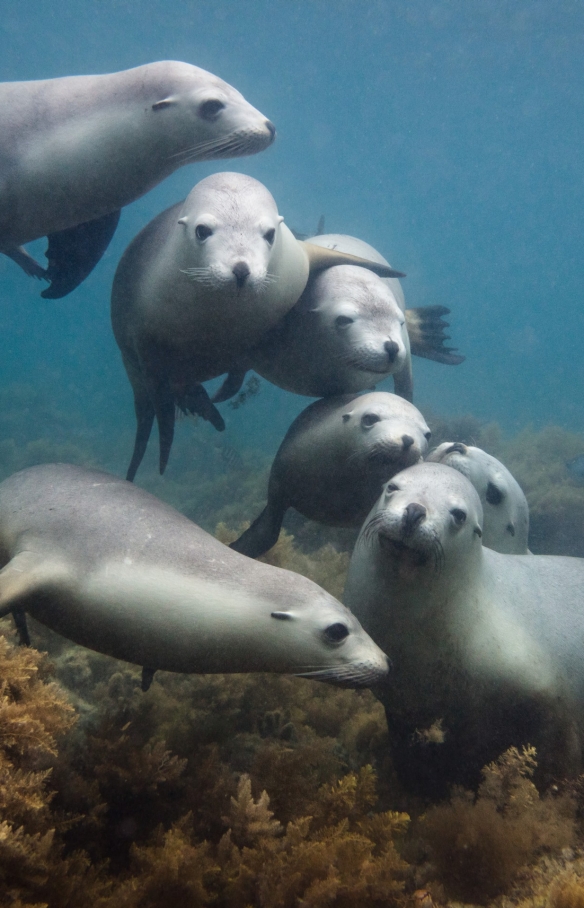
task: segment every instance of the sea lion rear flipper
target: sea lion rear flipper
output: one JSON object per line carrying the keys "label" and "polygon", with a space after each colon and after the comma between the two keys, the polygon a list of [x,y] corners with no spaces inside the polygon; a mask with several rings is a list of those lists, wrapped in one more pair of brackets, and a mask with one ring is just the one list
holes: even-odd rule
{"label": "sea lion rear flipper", "polygon": [[47,236],[49,242],[46,254],[48,261],[46,276],[51,282],[51,286],[41,292],[41,297],[48,299],[62,298],[76,288],[90,273],[102,257],[112,238],[120,218],[121,211],[117,210],[102,217]]}
{"label": "sea lion rear flipper", "polygon": [[205,388],[200,384],[196,384],[185,396],[183,402],[177,402],[181,408],[198,415],[212,424],[217,431],[224,431],[225,427],[224,421],[220,413],[214,405]]}
{"label": "sea lion rear flipper", "polygon": [[2,250],[6,256],[10,258],[24,270],[27,275],[40,279],[49,280],[46,270],[28,253],[24,247],[13,247]]}
{"label": "sea lion rear flipper", "polygon": [[[0,618],[17,611],[23,614],[23,606],[35,593],[47,588],[47,585],[56,580],[61,580],[67,572],[63,565],[53,562],[42,555],[28,551],[23,551],[14,556],[0,571]],[[19,616],[15,615],[15,622],[20,633],[22,624]]]}
{"label": "sea lion rear flipper", "polygon": [[334,249],[329,249],[303,241],[302,245],[308,257],[310,273],[311,275],[317,272],[336,265],[347,264],[366,268],[381,277],[393,277],[402,278],[407,276],[403,273],[395,270],[391,266],[370,260]]}
{"label": "sea lion rear flipper", "polygon": [[228,547],[251,558],[258,558],[275,545],[278,540],[283,518],[287,508],[279,502],[269,501],[262,512],[245,532]]}
{"label": "sea lion rear flipper", "polygon": [[455,352],[456,348],[446,347],[445,342],[451,337],[445,334],[445,330],[450,325],[442,317],[449,314],[450,310],[443,306],[428,306],[418,308],[406,309],[405,314],[411,352],[414,355],[446,364],[455,365],[462,363],[466,358]]}
{"label": "sea lion rear flipper", "polygon": [[235,396],[241,389],[246,374],[246,370],[240,371],[230,371],[224,381],[218,390],[211,398],[211,403],[221,403]]}

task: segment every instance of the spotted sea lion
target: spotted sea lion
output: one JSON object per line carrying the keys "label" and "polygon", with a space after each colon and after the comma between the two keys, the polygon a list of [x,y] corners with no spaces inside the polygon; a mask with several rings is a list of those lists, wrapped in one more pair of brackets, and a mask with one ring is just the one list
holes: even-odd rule
{"label": "spotted sea lion", "polygon": [[[542,778],[563,777],[581,772],[584,734],[584,617],[581,606],[584,587],[584,560],[573,557],[501,554],[482,545],[483,514],[479,496],[469,480],[451,467],[425,462],[393,476],[363,525],[351,559],[344,599],[379,646],[385,649],[393,663],[391,686],[379,691],[388,719],[394,764],[403,783],[413,791],[436,798],[443,796],[452,782],[473,786],[479,781],[481,768],[510,746],[535,745]],[[439,727],[442,733],[434,744],[427,731]]]}
{"label": "spotted sea lion", "polygon": [[509,471],[501,462],[478,447],[465,445],[458,442],[444,442],[432,451],[426,458],[427,462],[443,463],[456,469],[468,478],[478,492],[483,509],[483,545],[502,553],[513,554],[528,554],[529,510],[526,498],[518,483]]}
{"label": "spotted sea lion", "polygon": [[247,559],[230,550],[171,507],[128,482],[102,472],[64,464],[31,467],[8,478],[0,486],[0,613],[28,614],[70,640],[110,656],[144,666],[143,683],[147,687],[156,669],[178,672],[282,672],[351,686],[367,685],[387,674],[387,660],[347,609],[308,578]]}
{"label": "spotted sea lion", "polygon": [[319,400],[307,407],[293,422],[276,455],[270,472],[267,505],[259,516],[231,547],[251,557],[258,557],[276,543],[286,509],[292,507],[310,519],[333,526],[360,526],[378,496],[384,482],[397,472],[420,461],[426,452],[431,433],[421,413],[411,404],[398,396],[384,392],[374,392],[360,396],[350,395]]}
{"label": "spotted sea lion", "polygon": [[[407,310],[399,279],[382,277],[350,265],[338,265],[310,278],[298,302],[233,371],[212,399],[216,403],[227,399],[239,390],[247,370],[252,369],[277,386],[295,393],[317,397],[365,391],[392,375],[395,393],[411,401],[413,394],[411,353],[448,364],[460,364],[465,358],[445,346],[447,322],[443,318],[450,310],[438,305]],[[373,247],[354,237],[331,234],[314,236],[309,242],[328,249],[349,252],[382,263],[387,262]]]}
{"label": "spotted sea lion", "polygon": [[[183,165],[191,162],[255,154],[273,143],[276,128],[230,85],[203,69],[178,61],[161,61],[110,74],[58,78],[45,80],[0,83],[0,251],[15,260],[28,273],[51,281],[51,286],[40,294],[46,298],[60,298],[78,286],[101,258],[116,228],[121,208],[138,198]],[[48,267],[45,271],[22,247],[24,243],[48,235]]]}
{"label": "spotted sea lion", "polygon": [[132,480],[141,461],[156,416],[160,439],[160,472],[165,469],[173,439],[175,407],[198,413],[221,429],[224,423],[200,383],[229,371],[298,300],[310,275],[345,261],[385,274],[399,274],[386,264],[297,241],[285,224],[268,189],[256,180],[240,173],[217,173],[199,182],[185,200],[165,211],[148,224],[126,249],[115,275],[112,293],[112,325],[134,393],[137,422],[136,442],[127,478]]}

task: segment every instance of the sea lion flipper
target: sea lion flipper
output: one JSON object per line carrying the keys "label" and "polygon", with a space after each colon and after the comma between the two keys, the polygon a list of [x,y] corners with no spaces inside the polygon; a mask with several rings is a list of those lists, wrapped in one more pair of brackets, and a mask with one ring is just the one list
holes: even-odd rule
{"label": "sea lion flipper", "polygon": [[[14,556],[8,564],[0,570],[0,618],[16,610],[22,611],[22,603],[27,601],[36,592],[44,588],[53,580],[62,580],[65,571],[62,565],[53,562],[42,555],[28,551],[23,551]],[[19,620],[15,617],[16,625],[19,630]]]}
{"label": "sea lion flipper", "polygon": [[20,608],[14,608],[12,613],[15,626],[18,636],[18,641],[20,646],[25,646],[29,647],[31,644],[26,615],[26,612]]}
{"label": "sea lion flipper", "polygon": [[10,258],[23,269],[26,274],[35,278],[47,280],[49,279],[46,271],[27,251],[23,246],[17,247],[16,246],[2,250],[6,256]]}
{"label": "sea lion flipper", "polygon": [[466,358],[457,353],[455,348],[445,346],[445,342],[451,338],[445,334],[445,329],[449,327],[449,323],[442,318],[451,312],[447,307],[437,305],[410,309],[406,309],[405,314],[411,352],[414,355],[446,364],[455,365],[462,363]]}
{"label": "sea lion flipper", "polygon": [[180,407],[192,413],[200,416],[211,423],[217,431],[224,431],[225,427],[224,420],[212,401],[203,385],[196,383],[185,397],[183,403],[179,402]]}
{"label": "sea lion flipper", "polygon": [[275,545],[278,540],[283,518],[287,508],[279,502],[269,500],[266,507],[246,531],[229,546],[234,550],[251,558],[258,558]]}
{"label": "sea lion flipper", "polygon": [[134,389],[134,401],[137,424],[134,447],[131,460],[126,476],[127,481],[133,482],[138,468],[144,456],[152,428],[155,416],[155,409],[148,395],[140,395],[136,393],[136,389]]}
{"label": "sea lion flipper", "polygon": [[211,398],[211,403],[221,403],[235,396],[240,390],[243,384],[247,370],[235,371],[230,371],[222,384],[218,390]]}
{"label": "sea lion flipper", "polygon": [[150,687],[153,680],[156,669],[147,668],[145,665],[142,669],[141,682],[141,690],[144,692],[148,691]]}
{"label": "sea lion flipper", "polygon": [[388,265],[334,249],[319,246],[302,240],[302,245],[308,257],[310,275],[335,265],[348,264],[366,268],[381,277],[391,277],[404,278],[405,274],[394,269]]}
{"label": "sea lion flipper", "polygon": [[52,234],[48,236],[48,247],[46,253],[48,261],[46,276],[51,282],[51,286],[41,292],[41,296],[46,299],[62,298],[76,288],[89,274],[102,257],[112,238],[120,218],[121,210],[116,210],[104,216]]}
{"label": "sea lion flipper", "polygon": [[394,393],[399,396],[410,402],[413,402],[413,377],[411,364],[411,360],[408,360],[404,366],[400,371],[393,374],[394,384]]}

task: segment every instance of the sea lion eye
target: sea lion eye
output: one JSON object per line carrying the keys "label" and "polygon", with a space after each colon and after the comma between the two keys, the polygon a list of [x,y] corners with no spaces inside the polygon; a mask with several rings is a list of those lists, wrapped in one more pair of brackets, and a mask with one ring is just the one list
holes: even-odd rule
{"label": "sea lion eye", "polygon": [[203,241],[212,235],[213,231],[210,227],[204,224],[198,224],[195,230],[196,239]]}
{"label": "sea lion eye", "polygon": [[347,327],[354,322],[353,318],[347,316],[339,315],[335,320],[335,325],[339,328],[343,328]]}
{"label": "sea lion eye", "polygon": [[208,100],[201,104],[199,110],[199,114],[204,120],[214,120],[221,110],[225,108],[225,104],[218,100]]}
{"label": "sea lion eye", "polygon": [[486,494],[486,501],[490,504],[495,505],[499,505],[503,500],[504,496],[501,490],[497,487],[491,482],[489,482],[487,487]]}
{"label": "sea lion eye", "polygon": [[280,620],[292,620],[293,615],[289,612],[281,611],[275,611],[271,613],[271,617]]}
{"label": "sea lion eye", "polygon": [[271,228],[264,234],[264,238],[269,245],[272,246],[274,242],[275,238],[275,229]]}
{"label": "sea lion eye", "polygon": [[399,491],[398,486],[394,483],[389,482],[386,486],[385,489],[385,493],[386,495],[390,495],[394,492]]}
{"label": "sea lion eye", "polygon": [[458,526],[462,526],[466,520],[466,516],[467,516],[465,511],[459,508],[453,508],[450,512],[455,522]]}
{"label": "sea lion eye", "polygon": [[323,631],[323,635],[327,643],[336,644],[341,643],[349,634],[349,630],[346,625],[340,622],[336,622],[328,627]]}
{"label": "sea lion eye", "polygon": [[374,413],[367,413],[362,416],[361,423],[363,427],[368,428],[381,421],[381,417]]}
{"label": "sea lion eye", "polygon": [[426,431],[428,432],[424,433],[424,437],[429,441],[431,437],[432,433],[431,431]]}

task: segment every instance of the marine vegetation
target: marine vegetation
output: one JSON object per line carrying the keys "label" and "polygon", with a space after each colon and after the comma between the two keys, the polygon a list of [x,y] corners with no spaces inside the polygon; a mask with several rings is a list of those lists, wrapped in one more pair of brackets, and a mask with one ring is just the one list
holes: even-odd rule
{"label": "marine vegetation", "polygon": [[531,780],[537,764],[534,747],[525,747],[520,751],[513,746],[497,760],[482,769],[483,780],[476,795],[464,790],[456,790],[449,803],[435,806],[419,819],[418,833],[428,847],[437,878],[449,898],[483,904],[508,889],[521,868],[531,863],[543,852],[558,852],[575,842],[575,801],[568,793],[562,795],[555,792],[541,796]]}

